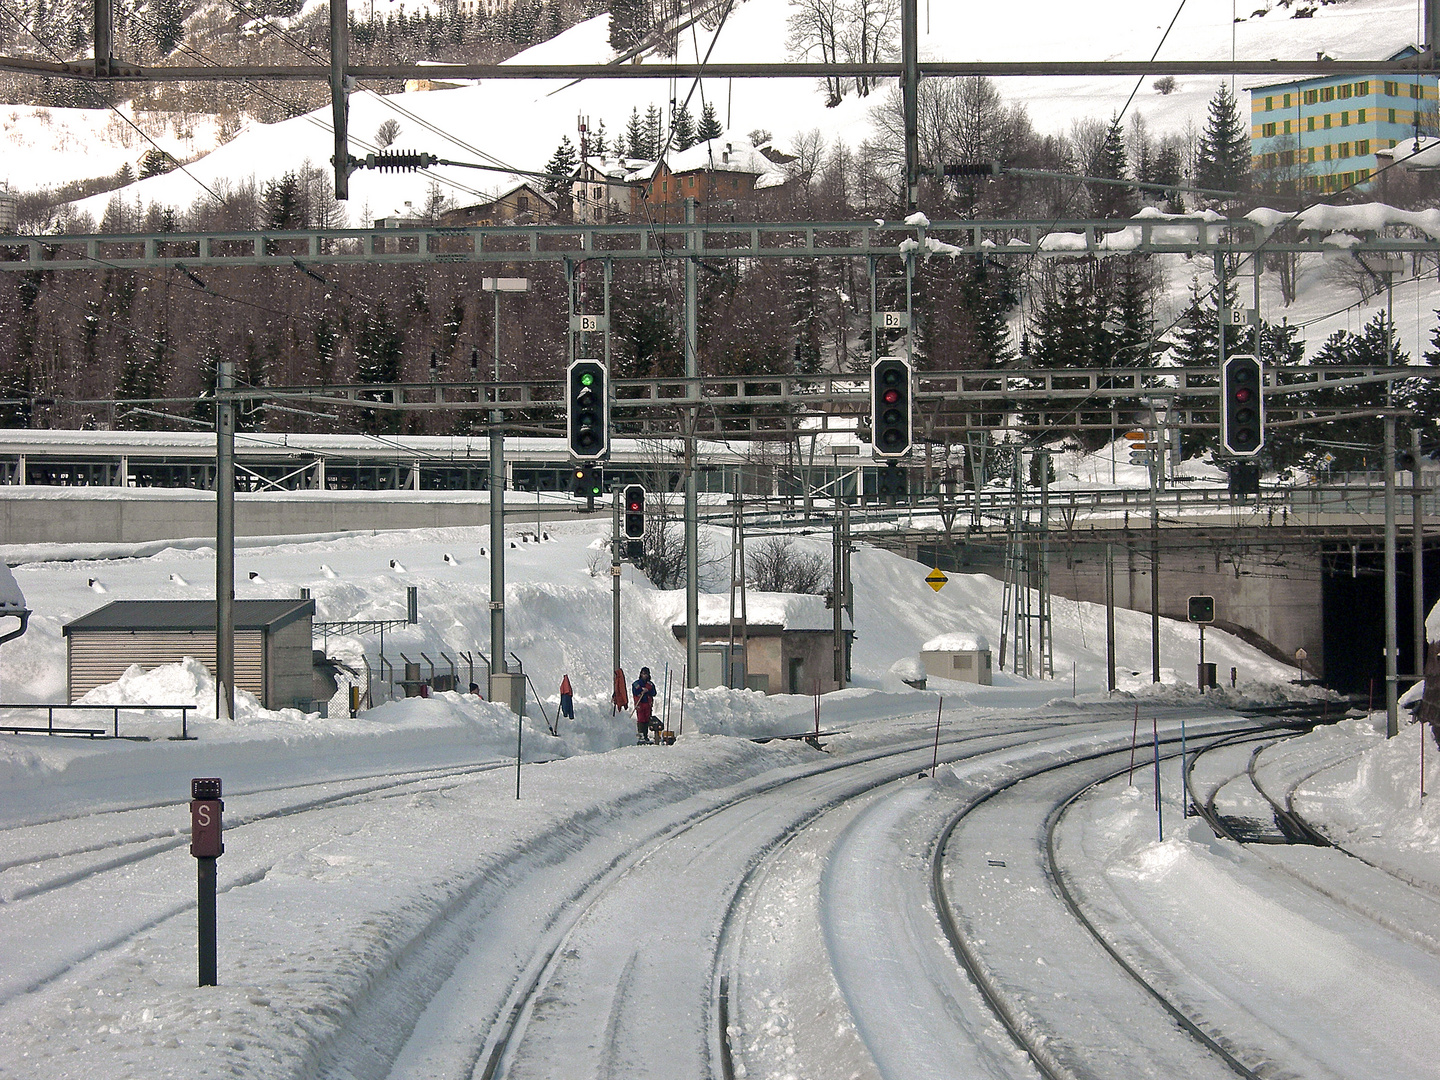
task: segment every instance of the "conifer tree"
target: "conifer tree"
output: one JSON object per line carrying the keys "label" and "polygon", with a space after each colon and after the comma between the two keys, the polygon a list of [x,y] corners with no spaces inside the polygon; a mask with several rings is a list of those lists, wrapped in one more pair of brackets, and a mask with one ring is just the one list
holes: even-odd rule
{"label": "conifer tree", "polygon": [[1240,192],[1247,184],[1250,155],[1250,140],[1235,99],[1224,82],[1210,101],[1206,126],[1200,138],[1195,169],[1197,186],[1214,190]]}
{"label": "conifer tree", "polygon": [[658,160],[664,143],[663,130],[663,119],[660,109],[652,103],[647,109],[643,124],[645,153],[640,156],[648,160]]}
{"label": "conifer tree", "polygon": [[637,108],[632,108],[632,113],[621,137],[623,149],[622,156],[648,160],[654,160],[647,156],[647,145],[644,124]]}
{"label": "conifer tree", "polygon": [[719,138],[724,132],[719,122],[714,103],[707,100],[703,108],[700,122],[696,134],[697,140],[703,142]]}
{"label": "conifer tree", "polygon": [[610,19],[609,44],[617,52],[627,52],[641,43],[650,27],[652,15],[650,0],[609,0]]}
{"label": "conifer tree", "polygon": [[545,192],[553,194],[564,194],[569,192],[573,176],[579,162],[575,147],[565,134],[561,140],[550,160],[546,164],[543,184]]}
{"label": "conifer tree", "polygon": [[[1090,167],[1091,174],[1101,179],[1114,180],[1129,180],[1129,170],[1123,133],[1118,117],[1112,121]],[[1132,217],[1138,209],[1138,196],[1133,188],[1109,184],[1095,184],[1091,197],[1094,216],[1102,218]]]}
{"label": "conifer tree", "polygon": [[672,111],[671,127],[672,133],[672,145],[679,150],[686,150],[697,143],[694,121],[685,102],[681,100],[673,104]]}

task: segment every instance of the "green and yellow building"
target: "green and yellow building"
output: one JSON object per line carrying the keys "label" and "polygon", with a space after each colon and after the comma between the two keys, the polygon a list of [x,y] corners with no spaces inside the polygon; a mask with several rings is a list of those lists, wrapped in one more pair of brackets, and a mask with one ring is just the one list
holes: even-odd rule
{"label": "green and yellow building", "polygon": [[[1435,76],[1413,75],[1369,77],[1338,76],[1251,87],[1251,168],[1259,187],[1281,193],[1324,194],[1370,185],[1377,167],[1376,152],[1396,146],[1403,139],[1437,134],[1437,86]],[[1402,59],[1416,53],[1409,47],[1389,59]]]}

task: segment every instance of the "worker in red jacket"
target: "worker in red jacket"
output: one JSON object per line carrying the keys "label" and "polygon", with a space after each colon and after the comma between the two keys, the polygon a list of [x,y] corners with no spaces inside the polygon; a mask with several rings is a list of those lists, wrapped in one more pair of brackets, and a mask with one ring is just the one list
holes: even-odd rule
{"label": "worker in red jacket", "polygon": [[637,743],[650,743],[650,721],[657,690],[651,678],[649,667],[641,667],[638,678],[632,683],[631,692],[635,708],[635,717],[637,729]]}

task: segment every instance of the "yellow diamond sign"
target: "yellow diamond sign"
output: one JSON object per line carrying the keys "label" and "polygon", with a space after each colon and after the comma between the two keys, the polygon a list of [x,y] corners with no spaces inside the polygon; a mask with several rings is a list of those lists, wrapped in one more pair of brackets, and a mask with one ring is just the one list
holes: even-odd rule
{"label": "yellow diamond sign", "polygon": [[948,577],[940,569],[936,568],[931,571],[924,580],[934,591],[938,592],[948,581]]}

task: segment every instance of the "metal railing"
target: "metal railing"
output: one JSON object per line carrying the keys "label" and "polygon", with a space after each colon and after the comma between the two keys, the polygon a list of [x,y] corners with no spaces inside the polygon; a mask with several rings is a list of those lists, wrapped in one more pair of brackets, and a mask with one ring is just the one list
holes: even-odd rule
{"label": "metal railing", "polygon": [[[121,712],[140,713],[179,712],[181,721],[181,734],[172,738],[186,740],[194,738],[188,734],[188,714],[198,707],[194,705],[167,705],[14,703],[0,705],[0,711],[7,712],[13,710],[46,713],[45,726],[17,724],[0,719],[0,731],[14,733],[79,736],[120,739],[119,722]],[[110,712],[111,716],[111,729],[108,733],[104,728],[56,726],[55,715],[57,711],[65,712],[98,713]],[[124,736],[133,740],[147,740],[150,736]]]}

